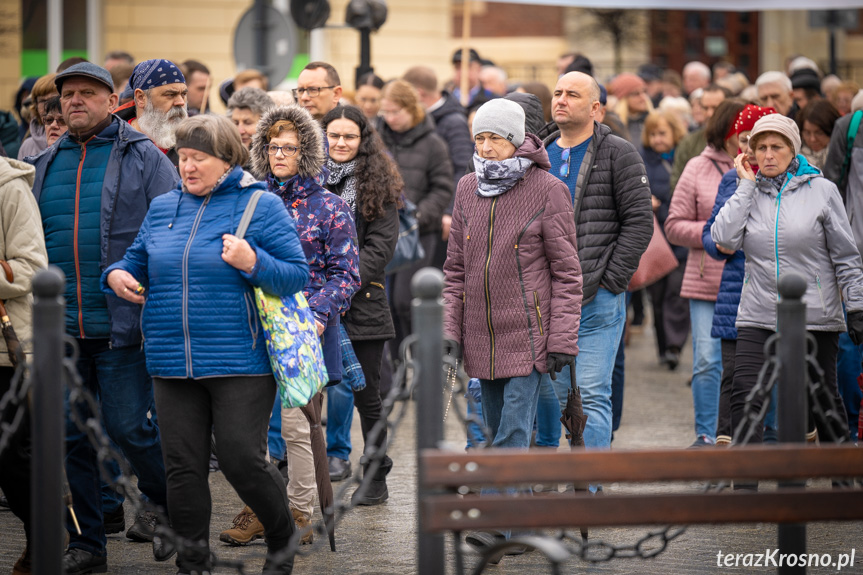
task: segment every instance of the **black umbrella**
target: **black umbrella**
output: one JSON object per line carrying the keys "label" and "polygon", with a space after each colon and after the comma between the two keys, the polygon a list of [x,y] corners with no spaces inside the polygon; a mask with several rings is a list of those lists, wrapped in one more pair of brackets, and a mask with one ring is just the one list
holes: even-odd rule
{"label": "black umbrella", "polygon": [[[584,412],[581,394],[577,384],[575,370],[574,362],[569,364],[571,378],[571,386],[568,392],[567,402],[560,419],[567,431],[566,437],[570,440],[571,450],[584,448],[584,431],[588,417]],[[588,527],[581,527],[580,532],[584,542],[588,539]],[[575,489],[581,491],[587,490],[587,486],[575,484]]]}
{"label": "black umbrella", "polygon": [[7,347],[7,353],[10,361],[13,368],[17,368],[20,362],[19,358],[22,354],[20,342],[12,325],[3,301],[0,299],[0,328]]}
{"label": "black umbrella", "polygon": [[323,400],[322,393],[318,392],[307,405],[301,408],[301,410],[310,424],[311,446],[313,456],[319,501],[325,526],[328,534],[331,551],[335,551],[335,543],[334,530],[335,526],[334,515],[334,496],[329,474],[328,462],[326,454],[326,443],[321,425],[322,407]]}
{"label": "black umbrella", "polygon": [[574,363],[570,363],[571,383],[571,387],[568,391],[567,401],[560,420],[568,432],[565,437],[570,440],[571,448],[584,447],[584,440],[583,435],[587,420],[587,415],[584,414],[582,399],[576,380],[575,369]]}

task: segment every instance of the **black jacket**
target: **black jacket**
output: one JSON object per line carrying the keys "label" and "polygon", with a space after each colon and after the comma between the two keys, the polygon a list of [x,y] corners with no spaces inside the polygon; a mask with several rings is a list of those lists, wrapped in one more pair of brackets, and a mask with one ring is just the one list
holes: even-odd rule
{"label": "black jacket", "polygon": [[[369,222],[359,212],[355,214],[355,220],[359,250],[361,287],[353,296],[349,310],[344,315],[343,322],[351,340],[371,340],[390,339],[396,336],[385,289],[385,267],[392,258],[399,235],[399,222],[396,204],[388,204],[386,214]],[[343,179],[338,185],[326,185],[327,189],[340,197],[347,179]]]}
{"label": "black jacket", "polygon": [[[447,143],[454,176],[454,189],[456,189],[459,180],[465,173],[469,162],[472,158],[474,147],[473,140],[467,122],[465,110],[456,99],[446,92],[443,92],[444,104],[430,112],[435,125],[435,132]],[[452,213],[452,201],[445,212]]]}
{"label": "black jacket", "polygon": [[[591,301],[601,286],[618,295],[625,291],[652,236],[653,226],[650,191],[643,161],[635,147],[626,140],[612,134],[608,126],[595,123],[593,138],[580,168],[574,204],[579,258],[582,265],[584,304]],[[544,140],[546,148],[560,136],[557,130]]]}
{"label": "black jacket", "polygon": [[378,130],[398,167],[405,184],[404,191],[406,197],[417,206],[417,218],[421,235],[441,230],[441,219],[444,212],[450,204],[454,191],[454,184],[452,168],[446,143],[436,134],[432,119],[427,115],[422,122],[403,133],[394,133],[385,122],[379,122]]}

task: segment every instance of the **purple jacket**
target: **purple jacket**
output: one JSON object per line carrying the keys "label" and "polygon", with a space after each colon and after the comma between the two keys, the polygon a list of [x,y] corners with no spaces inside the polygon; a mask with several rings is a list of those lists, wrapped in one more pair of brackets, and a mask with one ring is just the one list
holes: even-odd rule
{"label": "purple jacket", "polygon": [[530,134],[515,154],[536,162],[511,189],[495,197],[477,196],[477,174],[468,174],[459,181],[445,266],[445,336],[463,344],[465,370],[469,376],[486,379],[526,376],[534,369],[545,374],[547,352],[577,355],[582,296],[582,275],[576,247],[576,233],[571,197],[567,186],[548,172],[550,165],[546,151],[537,137]]}

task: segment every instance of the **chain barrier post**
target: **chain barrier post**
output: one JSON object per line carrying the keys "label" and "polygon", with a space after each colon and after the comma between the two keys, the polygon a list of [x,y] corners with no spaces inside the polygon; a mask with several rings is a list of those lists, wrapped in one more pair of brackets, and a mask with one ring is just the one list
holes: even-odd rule
{"label": "chain barrier post", "polygon": [[[807,375],[806,306],[802,299],[806,289],[806,281],[800,274],[788,273],[781,277],[779,283],[780,300],[777,306],[777,329],[779,336],[777,347],[780,372],[777,409],[778,439],[780,443],[805,443],[808,406]],[[806,524],[779,524],[777,528],[777,543],[780,554],[800,554],[806,552]],[[805,566],[783,566],[776,568],[779,575],[806,574]],[[801,487],[800,482],[781,482],[779,487]]]}
{"label": "chain barrier post", "polygon": [[34,520],[32,524],[32,544],[33,572],[37,574],[59,574],[63,572],[62,559],[64,548],[64,508],[62,497],[63,460],[65,439],[63,389],[62,373],[65,305],[63,296],[65,280],[58,268],[52,266],[35,274],[32,283],[34,296],[33,315],[32,408],[31,418],[32,442],[31,510]]}
{"label": "chain barrier post", "polygon": [[[441,298],[443,283],[443,274],[435,268],[426,267],[418,271],[412,278],[411,287],[414,298],[412,304],[412,318],[413,330],[419,337],[416,349],[414,376],[418,383],[416,387],[417,399],[416,405],[418,477],[424,477],[423,463],[419,458],[422,449],[435,449],[443,439],[443,370],[442,366],[443,350],[443,304]],[[420,527],[418,531],[418,570],[420,575],[438,575],[445,572],[444,536],[440,534],[424,532]],[[423,525],[422,501],[428,490],[419,485],[417,492],[418,525]]]}

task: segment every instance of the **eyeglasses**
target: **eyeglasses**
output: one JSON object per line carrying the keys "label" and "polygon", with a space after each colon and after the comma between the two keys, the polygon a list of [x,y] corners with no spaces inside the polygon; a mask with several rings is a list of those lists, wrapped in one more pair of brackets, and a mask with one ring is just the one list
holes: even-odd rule
{"label": "eyeglasses", "polygon": [[564,148],[561,154],[561,162],[566,162],[561,165],[559,172],[560,177],[565,179],[569,177],[570,173],[570,166],[571,148]]}
{"label": "eyeglasses", "polygon": [[44,125],[47,127],[56,122],[59,128],[65,127],[66,125],[64,118],[61,116],[43,116]]}
{"label": "eyeglasses", "polygon": [[334,84],[330,86],[316,87],[302,88],[292,89],[292,94],[295,99],[297,99],[306,93],[312,98],[316,97],[320,95],[321,90],[328,89],[332,89],[336,87]]}
{"label": "eyeglasses", "polygon": [[326,133],[327,137],[331,142],[336,143],[341,139],[345,139],[345,143],[349,144],[357,140],[362,136],[354,134],[350,134]]}
{"label": "eyeglasses", "polygon": [[280,150],[285,157],[292,157],[297,154],[299,148],[294,146],[284,145],[286,146],[279,146],[271,144],[267,146],[267,153],[271,156],[276,156]]}

